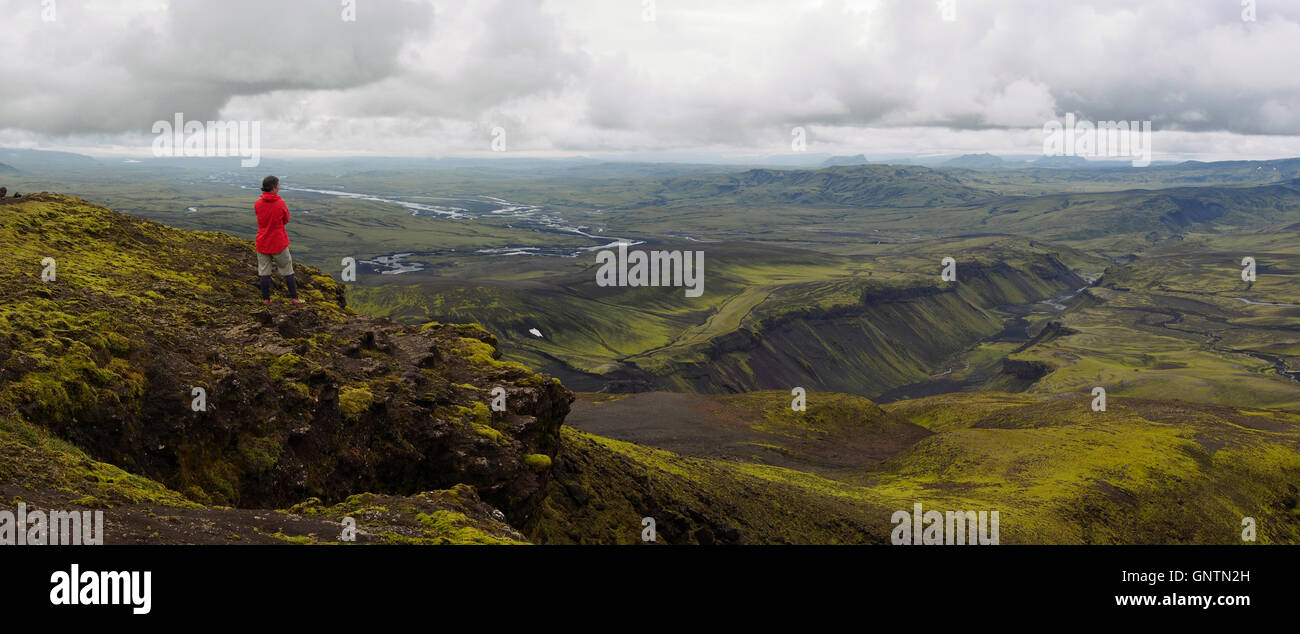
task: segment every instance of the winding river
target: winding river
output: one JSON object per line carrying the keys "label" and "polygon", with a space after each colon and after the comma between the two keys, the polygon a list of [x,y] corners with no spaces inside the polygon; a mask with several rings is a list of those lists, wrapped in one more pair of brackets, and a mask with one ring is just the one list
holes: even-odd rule
{"label": "winding river", "polygon": [[1239,297],[1233,298],[1249,305],[1284,307],[1300,307],[1300,304],[1281,303],[1261,302]]}
{"label": "winding river", "polygon": [[[505,222],[506,228],[578,236],[593,241],[591,245],[582,247],[562,246],[509,245],[502,247],[476,249],[472,253],[485,256],[525,256],[578,257],[593,251],[616,247],[621,241],[630,245],[644,244],[644,241],[601,235],[603,228],[592,233],[589,226],[572,224],[559,215],[541,206],[518,203],[491,196],[453,197],[414,196],[406,197],[391,197],[329,189],[298,187],[284,187],[284,191],[292,191],[332,197],[390,204],[406,209],[414,216],[433,216],[456,220]],[[425,270],[428,266],[417,259],[444,256],[457,252],[453,249],[443,250],[402,252],[384,255],[363,261],[376,273],[394,275]]]}

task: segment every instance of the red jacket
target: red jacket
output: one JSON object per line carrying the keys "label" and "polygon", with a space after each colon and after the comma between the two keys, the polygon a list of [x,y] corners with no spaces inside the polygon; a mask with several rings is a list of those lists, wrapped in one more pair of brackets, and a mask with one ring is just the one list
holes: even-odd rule
{"label": "red jacket", "polygon": [[286,249],[289,245],[289,239],[285,230],[284,226],[289,220],[289,213],[283,200],[276,193],[266,192],[254,204],[258,225],[258,230],[255,245],[258,252],[273,255]]}

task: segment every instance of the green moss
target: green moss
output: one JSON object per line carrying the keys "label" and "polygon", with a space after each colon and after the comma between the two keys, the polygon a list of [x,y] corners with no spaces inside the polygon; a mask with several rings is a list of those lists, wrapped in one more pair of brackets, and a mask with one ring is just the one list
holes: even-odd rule
{"label": "green moss", "polygon": [[289,513],[304,515],[309,515],[323,508],[323,503],[321,499],[317,497],[311,497],[287,509]]}
{"label": "green moss", "polygon": [[294,536],[286,535],[281,532],[277,532],[270,535],[270,536],[285,542],[296,545],[313,545],[314,543],[313,539],[308,536]]}
{"label": "green moss", "polygon": [[552,461],[549,455],[541,454],[530,454],[525,457],[525,464],[526,464],[535,471],[544,471],[550,468]]}
{"label": "green moss", "polygon": [[[501,361],[495,358],[497,354],[497,349],[491,345],[479,339],[470,337],[457,337],[456,350],[460,356],[470,363],[498,368],[513,370],[519,372],[531,373],[526,367],[516,361]],[[540,385],[541,378],[536,377],[534,384]]]}
{"label": "green moss", "polygon": [[472,428],[476,434],[489,439],[501,446],[509,446],[509,439],[501,432],[489,426],[475,422],[470,422]]}
{"label": "green moss", "polygon": [[367,387],[344,387],[339,393],[340,408],[345,418],[349,420],[357,420],[374,403],[374,395]]}
{"label": "green moss", "polygon": [[470,412],[474,421],[481,424],[490,424],[491,420],[491,411],[485,403],[475,401],[470,407]]}
{"label": "green moss", "polygon": [[431,321],[421,325],[421,330],[442,330],[447,331],[459,337],[495,340],[494,336],[480,324],[476,322],[452,324],[446,324],[435,321]]}
{"label": "green moss", "polygon": [[291,353],[287,353],[278,357],[271,365],[269,369],[269,374],[271,378],[279,380],[294,373],[302,364],[302,359],[298,355]]}
{"label": "green moss", "polygon": [[430,514],[426,514],[422,513],[417,515],[416,519],[427,527],[436,532],[443,533],[450,532],[460,525],[468,522],[467,517],[462,513],[452,512],[444,510],[440,510]]}
{"label": "green moss", "polygon": [[492,412],[484,402],[475,402],[468,406],[456,406],[452,408],[452,416],[459,419],[478,435],[491,440],[500,446],[509,446],[510,438],[493,426]]}
{"label": "green moss", "polygon": [[185,489],[184,494],[186,498],[202,505],[208,505],[212,503],[211,497],[201,488],[195,485],[191,485]]}
{"label": "green moss", "polygon": [[476,338],[463,337],[459,337],[457,341],[457,352],[464,358],[472,363],[489,366],[497,361],[492,357],[496,351],[492,346]]}
{"label": "green moss", "polygon": [[377,503],[379,498],[371,493],[362,493],[349,496],[346,500],[332,507],[325,507],[321,505],[319,498],[310,498],[306,501],[293,507],[290,511],[304,514],[319,515],[349,516],[375,512],[382,512],[388,510],[382,505]]}
{"label": "green moss", "polygon": [[406,497],[360,494],[349,497],[346,501],[331,507],[322,506],[317,499],[310,499],[291,508],[290,512],[338,520],[351,517],[371,536],[384,543],[421,545],[484,544],[524,544],[517,533],[507,525],[485,516],[485,508],[472,487],[460,483],[450,489],[430,491]]}
{"label": "green moss", "polygon": [[0,415],[0,481],[17,483],[27,488],[52,490],[67,496],[75,505],[99,508],[110,508],[123,504],[153,504],[163,506],[192,508],[198,505],[155,481],[128,473],[113,465],[93,460],[78,448],[43,429],[12,416]]}
{"label": "green moss", "polygon": [[215,504],[224,505],[237,504],[239,497],[239,490],[241,478],[240,470],[233,464],[225,460],[213,458],[208,458],[203,460],[196,476],[200,484],[209,494]]}
{"label": "green moss", "polygon": [[476,527],[465,514],[446,510],[439,510],[429,514],[421,513],[416,516],[417,520],[426,527],[425,536],[434,540],[438,543],[453,545],[509,545],[522,543],[512,540],[493,536]]}
{"label": "green moss", "polygon": [[282,442],[276,437],[240,437],[238,444],[238,450],[246,466],[256,472],[264,472],[269,470],[278,463],[283,446]]}

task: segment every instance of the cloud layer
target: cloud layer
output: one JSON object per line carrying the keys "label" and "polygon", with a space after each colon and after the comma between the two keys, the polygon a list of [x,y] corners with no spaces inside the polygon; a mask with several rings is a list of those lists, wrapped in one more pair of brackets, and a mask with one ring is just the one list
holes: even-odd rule
{"label": "cloud layer", "polygon": [[261,120],[264,154],[304,152],[445,155],[489,153],[493,128],[506,130],[509,150],[538,153],[588,153],[638,151],[788,152],[791,127],[809,130],[809,151],[866,152],[1036,151],[1044,122],[1070,111],[1090,120],[1151,120],[1157,133],[1157,154],[1271,156],[1300,154],[1300,4],[1259,0],[1254,21],[1245,21],[1239,1],[1188,2],[1184,0],[1045,2],[1038,0],[953,0],[951,15],[929,0],[794,1],[790,0],[354,0],[244,0],[149,2],[54,0],[54,21],[46,21],[51,0],[0,0],[0,76],[6,78],[0,108],[0,144],[147,149],[151,124],[181,111],[190,119]]}

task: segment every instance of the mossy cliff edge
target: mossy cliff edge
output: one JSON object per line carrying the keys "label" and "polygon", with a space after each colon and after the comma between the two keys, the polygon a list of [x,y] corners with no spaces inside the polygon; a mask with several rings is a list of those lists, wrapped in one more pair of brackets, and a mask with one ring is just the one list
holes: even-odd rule
{"label": "mossy cliff edge", "polygon": [[[356,544],[643,543],[643,518],[656,520],[658,544],[889,544],[893,512],[909,509],[1000,511],[1002,543],[1241,543],[1243,521],[1258,522],[1258,543],[1300,543],[1300,412],[1116,397],[1104,412],[1094,412],[1087,391],[1052,394],[951,393],[879,406],[864,398],[809,389],[807,412],[793,412],[788,390],[713,396],[663,393],[574,395],[557,381],[500,359],[494,336],[473,325],[404,325],[355,314],[345,306],[342,286],[315,268],[296,266],[304,307],[260,303],[251,243],[224,235],[171,229],[66,196],[42,194],[0,202],[0,246],[8,257],[0,283],[0,508],[105,509],[105,543],[339,543],[348,517],[357,524]],[[861,306],[904,312],[906,300],[939,298],[956,304],[959,292],[915,291],[862,297]],[[1053,289],[1014,284],[1004,289],[1009,302]],[[504,389],[507,412],[490,408],[496,388]],[[957,333],[983,325],[982,308]],[[1062,268],[1054,284],[1074,282]]]}
{"label": "mossy cliff edge", "polygon": [[[354,314],[345,306],[343,286],[311,266],[295,265],[304,307],[288,306],[282,287],[269,307],[259,300],[252,243],[222,234],[172,229],[64,195],[41,194],[0,203],[0,242],[8,259],[0,277],[0,410],[6,450],[0,456],[0,479],[5,491],[26,491],[27,498],[64,492],[85,504],[154,503],[184,506],[285,507],[313,497],[333,505],[362,492],[405,496],[464,485],[515,523],[527,520],[545,490],[549,462],[559,447],[559,429],[573,397],[559,382],[499,359],[494,336],[474,326],[427,324],[419,328]],[[81,480],[108,473],[125,484],[115,492],[88,491]],[[495,413],[489,406],[494,388],[504,389],[508,411]],[[69,479],[31,465],[44,454],[47,468],[76,469]]]}

